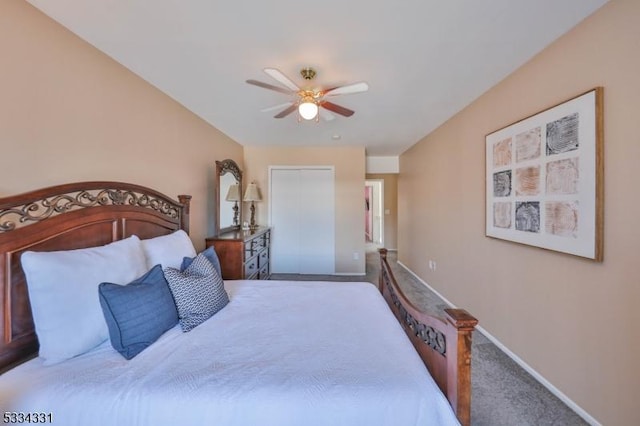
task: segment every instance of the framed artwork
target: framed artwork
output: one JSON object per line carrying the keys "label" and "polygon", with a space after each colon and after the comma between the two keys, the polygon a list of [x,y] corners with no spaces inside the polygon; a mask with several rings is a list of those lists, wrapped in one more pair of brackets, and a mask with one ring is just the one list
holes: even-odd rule
{"label": "framed artwork", "polygon": [[603,88],[599,87],[496,131],[486,136],[486,235],[492,237],[580,256],[602,262],[603,225]]}

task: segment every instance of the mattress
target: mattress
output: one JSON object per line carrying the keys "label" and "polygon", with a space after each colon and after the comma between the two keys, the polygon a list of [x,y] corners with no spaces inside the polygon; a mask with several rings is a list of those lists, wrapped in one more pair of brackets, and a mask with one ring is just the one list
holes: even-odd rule
{"label": "mattress", "polygon": [[370,283],[296,282],[287,281],[225,281],[231,302],[205,323],[186,333],[175,327],[129,362],[106,342],[85,354],[53,366],[45,366],[36,358],[0,376],[0,411],[51,413],[55,425],[170,425],[263,426],[365,425],[369,426],[458,425],[454,413],[376,288]]}

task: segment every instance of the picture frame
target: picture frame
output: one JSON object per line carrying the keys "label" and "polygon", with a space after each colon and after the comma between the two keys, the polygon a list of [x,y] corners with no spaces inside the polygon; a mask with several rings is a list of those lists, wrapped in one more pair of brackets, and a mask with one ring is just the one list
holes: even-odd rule
{"label": "picture frame", "polygon": [[603,261],[603,167],[603,87],[596,88],[486,135],[486,236],[570,254],[598,261]]}

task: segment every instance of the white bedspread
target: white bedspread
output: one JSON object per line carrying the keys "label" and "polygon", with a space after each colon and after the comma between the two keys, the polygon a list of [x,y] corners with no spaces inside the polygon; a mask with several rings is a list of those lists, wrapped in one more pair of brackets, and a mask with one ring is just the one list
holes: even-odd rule
{"label": "white bedspread", "polygon": [[51,412],[57,426],[116,425],[308,426],[319,425],[371,426],[450,425],[458,423],[446,399],[437,387],[375,287],[368,283],[335,283],[260,281],[226,281],[231,302],[215,316],[187,334],[175,327],[131,361],[125,360],[106,342],[88,353],[57,365],[45,367],[39,359],[35,359],[0,376],[0,411]]}

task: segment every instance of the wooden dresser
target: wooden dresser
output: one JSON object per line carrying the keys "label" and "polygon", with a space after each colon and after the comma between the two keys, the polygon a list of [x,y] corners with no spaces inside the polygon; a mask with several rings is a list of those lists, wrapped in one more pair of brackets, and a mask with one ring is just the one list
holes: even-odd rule
{"label": "wooden dresser", "polygon": [[222,271],[223,279],[259,279],[264,280],[269,279],[270,273],[270,228],[265,227],[250,231],[234,231],[223,233],[217,236],[206,238],[206,247],[214,246],[215,250],[220,261]]}

